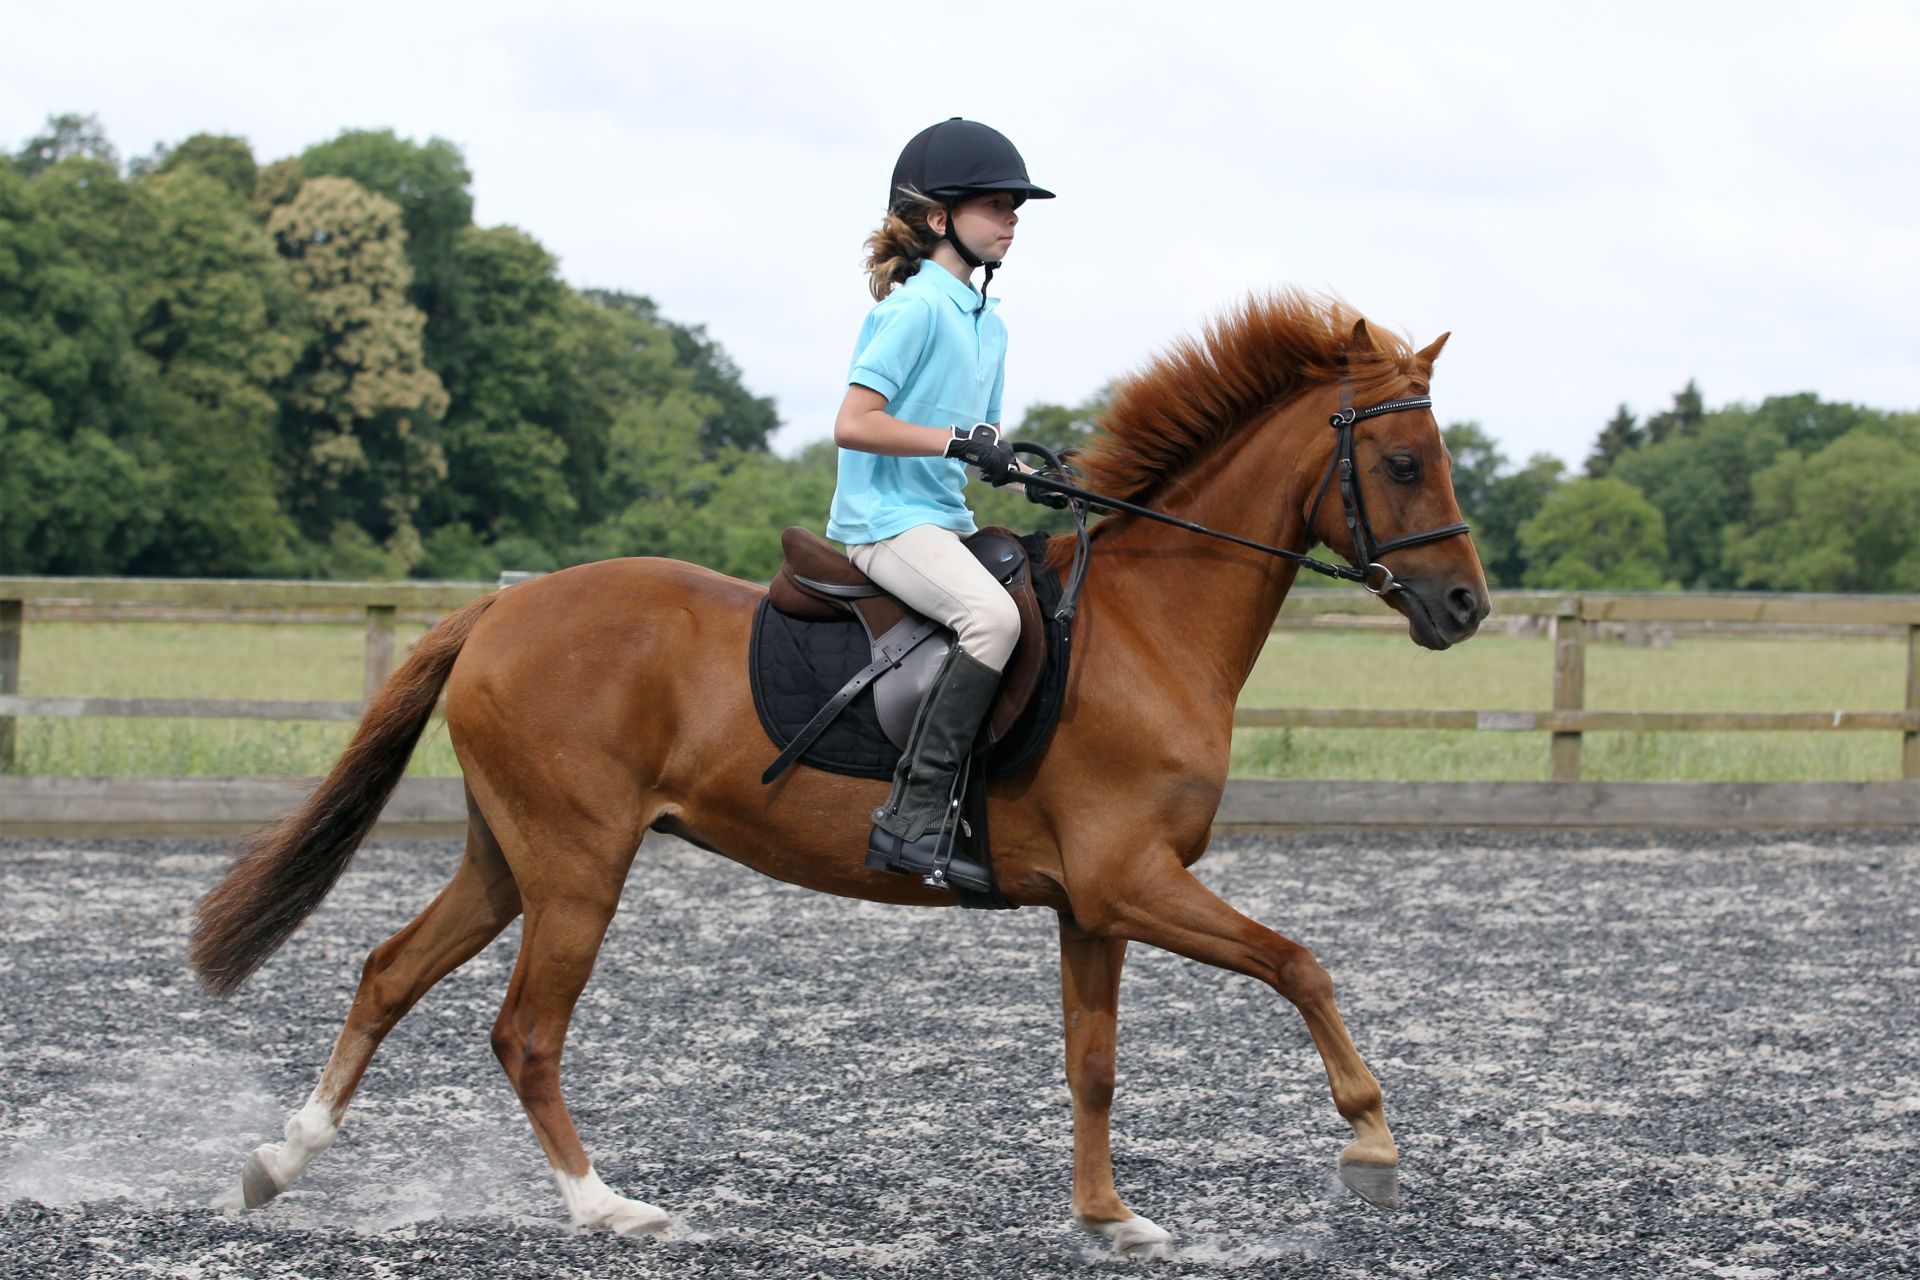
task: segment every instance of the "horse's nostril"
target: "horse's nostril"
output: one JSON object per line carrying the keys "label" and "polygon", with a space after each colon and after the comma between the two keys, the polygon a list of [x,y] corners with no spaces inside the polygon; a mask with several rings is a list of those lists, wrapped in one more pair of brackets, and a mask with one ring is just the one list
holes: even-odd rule
{"label": "horse's nostril", "polygon": [[1472,587],[1458,586],[1447,592],[1446,601],[1449,612],[1456,623],[1463,627],[1474,625],[1485,615],[1485,609],[1478,593]]}

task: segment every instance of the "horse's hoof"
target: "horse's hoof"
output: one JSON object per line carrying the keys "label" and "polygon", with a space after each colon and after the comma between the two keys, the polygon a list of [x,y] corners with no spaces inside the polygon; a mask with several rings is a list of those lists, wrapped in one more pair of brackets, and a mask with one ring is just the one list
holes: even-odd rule
{"label": "horse's hoof", "polygon": [[1344,1185],[1352,1192],[1376,1207],[1390,1209],[1398,1209],[1400,1201],[1398,1170],[1396,1166],[1353,1161],[1343,1161],[1338,1164],[1339,1177]]}
{"label": "horse's hoof", "polygon": [[621,1236],[663,1236],[671,1225],[668,1214],[658,1207],[636,1200],[623,1199],[607,1216],[604,1227]]}
{"label": "horse's hoof", "polygon": [[1081,1219],[1081,1225],[1086,1229],[1109,1240],[1115,1255],[1132,1260],[1147,1261],[1174,1261],[1178,1256],[1170,1233],[1143,1216],[1137,1214],[1125,1219],[1098,1222]]}
{"label": "horse's hoof", "polygon": [[261,1208],[284,1190],[276,1181],[266,1166],[261,1153],[264,1148],[250,1154],[243,1168],[241,1179],[241,1200],[247,1209]]}

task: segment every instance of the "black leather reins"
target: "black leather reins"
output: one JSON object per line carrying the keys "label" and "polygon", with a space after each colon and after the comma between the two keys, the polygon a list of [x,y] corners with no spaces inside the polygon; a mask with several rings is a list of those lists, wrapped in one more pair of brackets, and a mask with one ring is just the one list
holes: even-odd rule
{"label": "black leather reins", "polygon": [[[1322,575],[1359,584],[1378,597],[1404,589],[1378,557],[1392,552],[1469,532],[1465,521],[1380,542],[1373,534],[1360,489],[1354,454],[1354,426],[1362,420],[1391,413],[1431,408],[1431,397],[1423,396],[1391,400],[1361,408],[1351,406],[1351,386],[1342,379],[1340,411],[1329,419],[1338,434],[1334,453],[1305,519],[1308,539],[1322,501],[1337,475],[1346,524],[1354,543],[1356,565],[1338,565],[1316,560],[1301,552],[1273,546],[1217,530],[1143,506],[1095,493],[1042,473],[1023,474],[1019,480],[1029,488],[1064,495],[1073,507],[1082,544],[1062,606],[1069,617],[1085,567],[1085,516],[1089,507],[1129,513],[1279,557]],[[1051,450],[1024,442],[1012,442],[1009,447],[1044,457],[1053,469],[1066,470]]]}

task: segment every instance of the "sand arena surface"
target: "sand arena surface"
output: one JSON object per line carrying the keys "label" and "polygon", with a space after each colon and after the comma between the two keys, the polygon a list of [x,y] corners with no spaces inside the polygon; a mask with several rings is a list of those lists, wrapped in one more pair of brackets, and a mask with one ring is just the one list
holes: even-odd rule
{"label": "sand arena surface", "polygon": [[[366,951],[424,906],[458,858],[455,843],[369,847],[313,919],[230,1004],[200,995],[183,960],[187,914],[227,857],[213,842],[0,840],[0,1276],[1076,1276],[1128,1270],[1069,1222],[1070,1118],[1060,1057],[1053,916],[920,912],[816,897],[664,839],[645,845],[570,1038],[564,1083],[584,1138],[608,1184],[673,1212],[675,1235],[664,1243],[575,1234],[486,1039],[517,947],[517,926],[429,995],[377,1055],[336,1146],[272,1206],[234,1217],[204,1209],[307,1097],[337,1031]],[[1122,998],[1116,1154],[1121,1194],[1176,1235],[1183,1255],[1156,1275],[1894,1277],[1920,1266],[1920,832],[1780,836],[1349,834],[1221,841],[1197,870],[1245,912],[1312,947],[1333,974],[1349,1028],[1382,1083],[1404,1163],[1402,1211],[1378,1212],[1337,1188],[1332,1159],[1347,1137],[1300,1019],[1264,986],[1143,947],[1132,948]]]}

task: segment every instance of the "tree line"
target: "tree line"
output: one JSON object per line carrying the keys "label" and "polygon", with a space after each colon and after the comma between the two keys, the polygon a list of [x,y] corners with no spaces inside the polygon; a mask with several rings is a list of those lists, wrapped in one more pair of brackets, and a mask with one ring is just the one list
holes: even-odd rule
{"label": "tree line", "polygon": [[[470,173],[457,146],[358,129],[262,165],[242,138],[200,134],[124,163],[91,117],[60,116],[0,163],[0,573],[481,579],[620,555],[663,554],[762,579],[778,567],[778,532],[790,523],[822,527],[835,479],[830,441],[783,459],[769,450],[777,406],[747,390],[738,367],[701,326],[667,318],[643,295],[568,286],[549,251],[522,229],[473,223]],[[1456,492],[1494,584],[1568,589],[1685,587],[1920,592],[1920,418],[1795,395],[1710,410],[1692,383],[1644,421],[1622,405],[1577,477],[1548,454],[1514,465],[1477,423],[1446,427]],[[1036,405],[1012,434],[1064,447],[1089,439],[1107,398],[1103,390],[1077,406]],[[974,497],[982,523],[1059,528],[1063,518],[1004,490]]]}
{"label": "tree line", "polygon": [[1455,424],[1444,432],[1453,459],[1455,489],[1493,583],[1550,589],[1748,589],[1825,592],[1920,592],[1920,413],[1881,411],[1801,393],[1708,410],[1700,388],[1691,380],[1667,409],[1640,419],[1624,404],[1597,437],[1582,474],[1571,478],[1557,459],[1542,454],[1513,467],[1478,424]]}
{"label": "tree line", "polygon": [[778,528],[823,512],[833,485],[830,459],[778,460],[766,445],[779,420],[771,400],[746,391],[737,367],[701,327],[666,319],[645,296],[568,287],[548,250],[523,230],[474,224],[469,172],[459,149],[439,138],[420,145],[385,131],[353,131],[262,166],[242,138],[199,135],[123,165],[93,119],[62,116],[0,165],[0,571],[15,573],[478,578],[642,551],[704,560],[732,573],[764,574]]}

